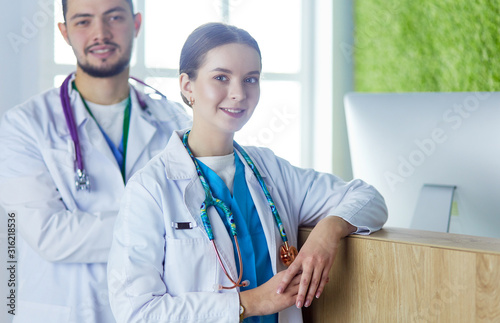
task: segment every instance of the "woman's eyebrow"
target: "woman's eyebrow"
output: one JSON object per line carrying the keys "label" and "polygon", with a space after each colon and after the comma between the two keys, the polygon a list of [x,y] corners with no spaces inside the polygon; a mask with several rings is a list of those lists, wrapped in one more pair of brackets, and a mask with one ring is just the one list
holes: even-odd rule
{"label": "woman's eyebrow", "polygon": [[[216,71],[217,72],[221,72],[229,74],[233,74],[231,70],[218,67],[220,68],[215,68],[211,70],[212,72]],[[245,75],[249,75],[260,74],[260,71],[256,70],[257,71],[252,71],[245,74]]]}
{"label": "woman's eyebrow", "polygon": [[217,72],[221,72],[229,74],[232,74],[232,71],[228,69],[217,67],[219,68],[215,68],[211,70],[212,72],[216,71]]}

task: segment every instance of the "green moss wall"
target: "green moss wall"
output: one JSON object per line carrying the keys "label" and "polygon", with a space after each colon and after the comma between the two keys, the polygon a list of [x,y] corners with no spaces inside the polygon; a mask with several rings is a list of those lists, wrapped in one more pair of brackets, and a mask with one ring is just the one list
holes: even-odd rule
{"label": "green moss wall", "polygon": [[354,48],[355,70],[355,83],[356,91],[367,92],[459,91],[500,91],[500,1],[495,0],[355,0],[355,43]]}

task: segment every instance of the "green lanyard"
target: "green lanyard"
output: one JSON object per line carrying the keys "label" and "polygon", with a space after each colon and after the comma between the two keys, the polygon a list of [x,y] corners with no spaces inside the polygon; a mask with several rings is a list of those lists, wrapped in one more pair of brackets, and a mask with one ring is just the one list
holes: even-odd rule
{"label": "green lanyard", "polygon": [[[84,98],[80,95],[84,105],[86,109],[98,126],[106,140],[115,157],[115,158],[120,166],[122,177],[125,183],[125,169],[128,138],[130,124],[131,104],[131,99],[129,95],[124,113],[123,129],[123,133],[121,142],[119,147],[117,148],[99,124],[89,108]],[[75,83],[73,81],[72,85],[75,90],[79,92],[77,88]]]}
{"label": "green lanyard", "polygon": [[122,142],[121,142],[123,150],[123,160],[121,170],[124,181],[125,183],[125,173],[126,169],[125,169],[127,150],[128,142],[128,138],[130,123],[131,101],[130,95],[129,95],[126,108],[125,107],[124,116],[123,129]]}

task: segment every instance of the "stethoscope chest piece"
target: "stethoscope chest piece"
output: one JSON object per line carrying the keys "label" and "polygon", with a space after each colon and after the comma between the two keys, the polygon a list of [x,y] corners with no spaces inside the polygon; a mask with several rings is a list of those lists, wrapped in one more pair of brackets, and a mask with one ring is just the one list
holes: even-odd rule
{"label": "stethoscope chest piece", "polygon": [[293,246],[289,246],[287,241],[280,248],[280,256],[281,260],[287,267],[291,265],[291,264],[295,259],[298,253],[298,250]]}
{"label": "stethoscope chest piece", "polygon": [[75,176],[75,181],[76,189],[77,191],[81,191],[85,190],[86,191],[90,191],[90,182],[88,177],[84,170],[77,169]]}

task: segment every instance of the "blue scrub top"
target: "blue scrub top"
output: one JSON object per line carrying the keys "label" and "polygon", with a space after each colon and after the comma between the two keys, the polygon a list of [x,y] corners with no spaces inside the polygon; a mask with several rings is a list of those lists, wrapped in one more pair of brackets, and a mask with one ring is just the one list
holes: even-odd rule
{"label": "blue scrub top", "polygon": [[[240,288],[241,291],[252,289],[265,283],[273,276],[272,266],[267,243],[263,228],[245,179],[245,167],[235,151],[235,173],[232,196],[224,181],[217,174],[204,164],[197,159],[198,163],[211,189],[213,196],[223,201],[230,209],[233,215],[237,230],[237,234],[243,265],[243,280],[247,280],[250,282],[249,286]],[[251,317],[244,320],[244,322],[278,322],[278,314],[257,317]],[[224,212],[220,209],[216,208],[224,224],[229,235],[231,235],[230,227],[226,219]],[[236,246],[233,242],[233,247],[238,273],[240,272]]]}

